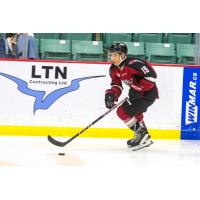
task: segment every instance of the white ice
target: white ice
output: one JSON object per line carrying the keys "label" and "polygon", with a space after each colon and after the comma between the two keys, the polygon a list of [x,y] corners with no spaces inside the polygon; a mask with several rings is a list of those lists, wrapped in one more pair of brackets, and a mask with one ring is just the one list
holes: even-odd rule
{"label": "white ice", "polygon": [[[144,199],[175,199],[173,198],[199,199],[200,195],[196,196],[199,189],[200,176],[198,172],[200,171],[200,141],[161,140],[154,140],[154,145],[135,152],[128,150],[126,146],[126,139],[106,139],[84,138],[77,138],[64,148],[57,147],[49,143],[46,137],[2,137],[0,139],[0,196],[3,194],[2,200],[13,199],[26,200],[35,199],[39,200],[48,199],[53,199],[57,200],[66,199],[94,199],[133,199],[137,198]],[[58,156],[58,153],[65,153],[65,156]],[[66,140],[66,138],[56,138],[60,140]],[[15,193],[8,191],[15,191]]]}

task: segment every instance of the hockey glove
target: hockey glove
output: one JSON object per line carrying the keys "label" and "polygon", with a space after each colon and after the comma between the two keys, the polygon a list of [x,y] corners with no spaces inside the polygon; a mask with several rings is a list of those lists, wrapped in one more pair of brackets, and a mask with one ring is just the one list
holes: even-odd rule
{"label": "hockey glove", "polygon": [[115,106],[114,102],[115,100],[115,94],[111,92],[107,92],[105,95],[105,104],[108,109],[110,109]]}

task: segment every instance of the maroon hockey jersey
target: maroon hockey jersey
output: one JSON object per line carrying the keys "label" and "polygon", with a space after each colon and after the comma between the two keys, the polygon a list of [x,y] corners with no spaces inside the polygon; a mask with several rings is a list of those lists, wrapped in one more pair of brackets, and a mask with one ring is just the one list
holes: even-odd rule
{"label": "maroon hockey jersey", "polygon": [[157,97],[158,97],[158,91],[156,86],[156,82],[157,74],[149,63],[141,59],[137,59],[132,57],[133,58],[126,58],[120,65],[120,67],[116,66],[113,63],[110,67],[110,71],[109,69],[111,80],[111,86],[113,87],[105,92],[114,92],[117,100],[119,96],[120,96],[123,89],[122,84],[122,82],[129,86],[133,89],[141,93],[142,95],[149,94],[149,91],[153,90],[155,91],[150,93]]}

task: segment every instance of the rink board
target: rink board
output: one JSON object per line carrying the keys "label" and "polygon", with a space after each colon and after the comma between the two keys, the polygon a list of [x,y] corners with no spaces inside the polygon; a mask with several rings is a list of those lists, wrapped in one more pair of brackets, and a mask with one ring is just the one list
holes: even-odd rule
{"label": "rink board", "polygon": [[188,66],[184,68],[183,93],[182,104],[182,108],[181,133],[181,138],[184,139],[189,139],[189,140],[193,139],[200,140],[200,67],[193,67]]}
{"label": "rink board", "polygon": [[[0,60],[0,88],[1,92],[0,107],[0,135],[20,135],[35,136],[51,134],[55,136],[71,136],[86,126],[106,111],[104,103],[104,91],[110,87],[109,67],[111,63],[106,63],[63,61],[50,61],[36,60],[32,61],[22,60],[18,61],[14,60]],[[180,139],[183,132],[183,119],[181,121],[183,88],[183,79],[184,67],[181,65],[160,65],[156,64],[154,67],[158,75],[157,84],[160,98],[151,106],[145,116],[145,120],[148,128],[153,138],[162,139]],[[82,135],[84,137],[130,138],[133,134],[126,127],[117,117],[114,111],[107,116]],[[124,91],[120,99],[122,99],[127,93],[129,89],[124,86]],[[187,133],[187,126],[185,129]]]}
{"label": "rink board", "polygon": [[[83,127],[53,127],[41,127],[21,126],[0,126],[0,135],[7,136],[9,135],[14,136],[46,136],[49,134],[53,136],[73,136],[83,128]],[[79,137],[85,137],[104,138],[131,138],[133,135],[132,131],[126,128],[90,128],[84,133]],[[159,130],[151,129],[149,130],[153,139],[180,139],[180,131],[178,130]]]}

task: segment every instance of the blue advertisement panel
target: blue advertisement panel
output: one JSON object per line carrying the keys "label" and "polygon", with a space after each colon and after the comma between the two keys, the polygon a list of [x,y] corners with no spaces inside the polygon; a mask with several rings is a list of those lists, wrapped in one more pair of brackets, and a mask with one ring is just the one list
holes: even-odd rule
{"label": "blue advertisement panel", "polygon": [[182,108],[181,129],[181,139],[196,140],[200,140],[200,66],[198,67],[191,67],[187,66],[189,67],[184,67],[183,88]]}

